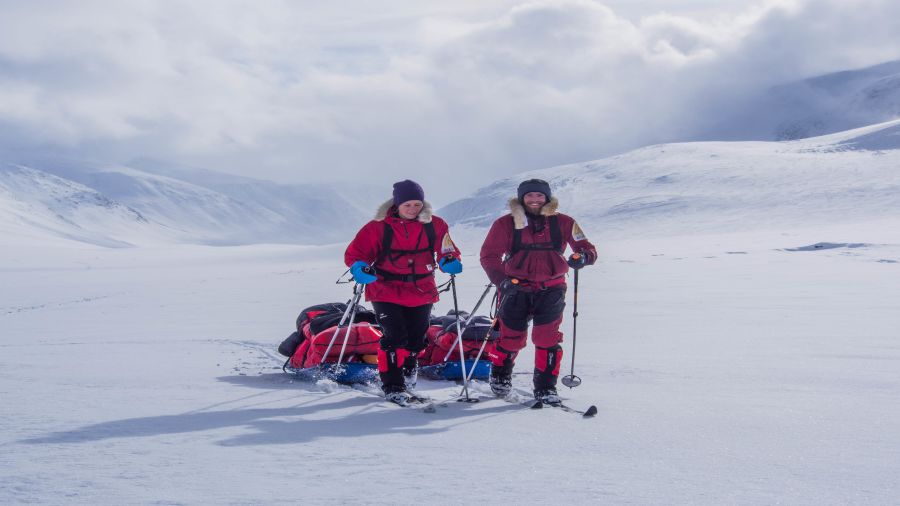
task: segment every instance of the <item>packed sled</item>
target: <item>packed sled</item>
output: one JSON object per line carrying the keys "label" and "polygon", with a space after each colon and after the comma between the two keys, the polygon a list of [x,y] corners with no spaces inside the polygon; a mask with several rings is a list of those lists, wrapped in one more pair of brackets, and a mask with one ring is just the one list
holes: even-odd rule
{"label": "packed sled", "polygon": [[382,333],[373,312],[356,302],[356,298],[348,303],[335,302],[316,305],[303,309],[296,321],[296,330],[282,342],[277,351],[288,358],[283,367],[284,371],[309,381],[328,379],[347,384],[374,382],[377,378],[377,354]]}
{"label": "packed sled", "polygon": [[[464,361],[467,375],[472,379],[488,380],[490,373],[490,362],[486,359],[493,348],[498,332],[492,320],[486,316],[471,316],[467,313],[461,311],[458,316],[451,310],[446,316],[432,317],[429,328],[426,334],[427,346],[419,355],[419,375],[429,379],[464,380],[460,365]],[[462,339],[457,339],[458,327],[462,332]]]}
{"label": "packed sled", "polygon": [[[278,348],[279,353],[287,357],[283,370],[304,380],[313,381],[328,379],[345,384],[375,383],[379,382],[378,355],[382,332],[374,312],[354,300],[347,303],[336,302],[315,305],[302,310],[296,321],[296,329]],[[432,316],[426,335],[426,347],[416,355],[416,360],[407,361],[413,366],[403,372],[414,382],[417,375],[433,380],[464,380],[461,363],[465,362],[465,373],[471,379],[488,380],[491,366],[487,357],[498,334],[491,319],[485,316],[470,317],[466,312],[451,312],[445,316]],[[462,330],[462,339],[457,339],[457,329]]]}

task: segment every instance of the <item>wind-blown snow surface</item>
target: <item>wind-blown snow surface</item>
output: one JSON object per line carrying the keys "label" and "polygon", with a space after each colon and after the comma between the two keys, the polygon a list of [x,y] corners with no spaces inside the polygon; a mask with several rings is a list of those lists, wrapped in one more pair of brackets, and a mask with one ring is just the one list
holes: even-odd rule
{"label": "wind-blown snow surface", "polygon": [[[274,351],[303,306],[348,298],[349,286],[333,284],[342,269],[343,246],[256,245],[235,247],[181,246],[106,248],[57,239],[3,241],[0,274],[0,503],[71,504],[469,504],[476,502],[535,504],[895,504],[900,491],[895,473],[900,461],[900,341],[900,219],[889,194],[895,183],[886,167],[869,170],[855,162],[895,157],[853,150],[841,142],[860,138],[860,132],[814,145],[780,144],[784,157],[809,163],[783,163],[768,144],[719,145],[719,172],[700,163],[704,145],[671,146],[632,153],[595,170],[582,166],[582,176],[560,191],[564,211],[575,214],[602,252],[598,264],[581,271],[576,370],[585,383],[562,393],[573,407],[597,404],[600,413],[589,421],[555,409],[532,411],[489,397],[483,382],[472,387],[485,400],[476,404],[450,403],[433,414],[388,405],[373,394],[331,384],[295,382],[279,371],[282,360]],[[485,283],[476,258],[484,228],[455,228],[466,268],[459,278],[460,306],[471,308]],[[668,174],[685,210],[676,218],[634,206],[617,214],[606,210],[650,192],[653,178]],[[516,366],[515,388],[528,390],[533,347],[527,347]],[[442,400],[459,391],[454,384],[422,381],[420,391]],[[659,149],[681,153],[678,175],[649,155]],[[567,308],[564,371],[569,370],[572,307]],[[759,157],[740,165],[755,171],[736,183],[738,153]],[[446,293],[434,312],[445,313],[453,304]],[[713,198],[726,188],[735,188],[728,199]],[[795,207],[781,201],[793,190]],[[573,166],[560,177],[579,177]],[[757,225],[728,229],[727,222]]]}

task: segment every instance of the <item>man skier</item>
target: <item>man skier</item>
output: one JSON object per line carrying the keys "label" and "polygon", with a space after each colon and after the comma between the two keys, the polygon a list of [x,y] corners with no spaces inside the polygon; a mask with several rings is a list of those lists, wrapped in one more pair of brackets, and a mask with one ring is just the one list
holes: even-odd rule
{"label": "man skier", "polygon": [[[500,337],[489,357],[492,363],[490,385],[493,392],[500,397],[508,395],[512,387],[512,372],[516,356],[526,345],[528,321],[533,319],[532,340],[536,348],[533,382],[535,399],[548,404],[559,404],[556,387],[562,356],[562,334],[559,330],[565,305],[566,283],[565,278],[569,268],[578,269],[594,263],[597,257],[596,249],[572,217],[557,212],[558,204],[547,182],[539,179],[529,179],[518,186],[517,197],[509,200],[510,213],[494,222],[480,250],[481,263],[489,278],[499,289],[500,303],[499,307]],[[563,255],[567,243],[574,253],[567,258]]]}

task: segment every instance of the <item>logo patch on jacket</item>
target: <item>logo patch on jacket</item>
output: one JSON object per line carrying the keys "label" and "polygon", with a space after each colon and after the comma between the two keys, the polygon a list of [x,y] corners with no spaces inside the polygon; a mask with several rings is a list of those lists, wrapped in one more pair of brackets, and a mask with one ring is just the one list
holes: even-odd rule
{"label": "logo patch on jacket", "polygon": [[448,233],[443,236],[442,242],[441,253],[444,254],[454,253],[457,250],[453,242]]}
{"label": "logo patch on jacket", "polygon": [[578,241],[582,241],[587,239],[583,231],[577,223],[578,222],[574,222],[572,229],[572,236],[573,240]]}

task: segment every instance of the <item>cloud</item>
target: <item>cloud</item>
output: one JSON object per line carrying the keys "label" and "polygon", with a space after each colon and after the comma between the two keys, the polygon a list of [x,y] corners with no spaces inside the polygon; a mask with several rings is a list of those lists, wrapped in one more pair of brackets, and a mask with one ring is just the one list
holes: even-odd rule
{"label": "cloud", "polygon": [[819,73],[863,66],[899,58],[900,6],[881,0],[772,1],[700,18],[659,11],[640,17],[624,17],[602,1],[550,0],[524,3],[502,2],[416,3],[383,1],[364,10],[306,2],[147,2],[3,2],[0,15],[0,151],[58,149],[76,155],[119,162],[146,155],[233,172],[285,180],[368,178],[387,188],[393,179],[415,177],[445,200],[465,192],[474,183],[525,170],[598,157],[653,142],[689,137],[744,96],[773,85]]}

